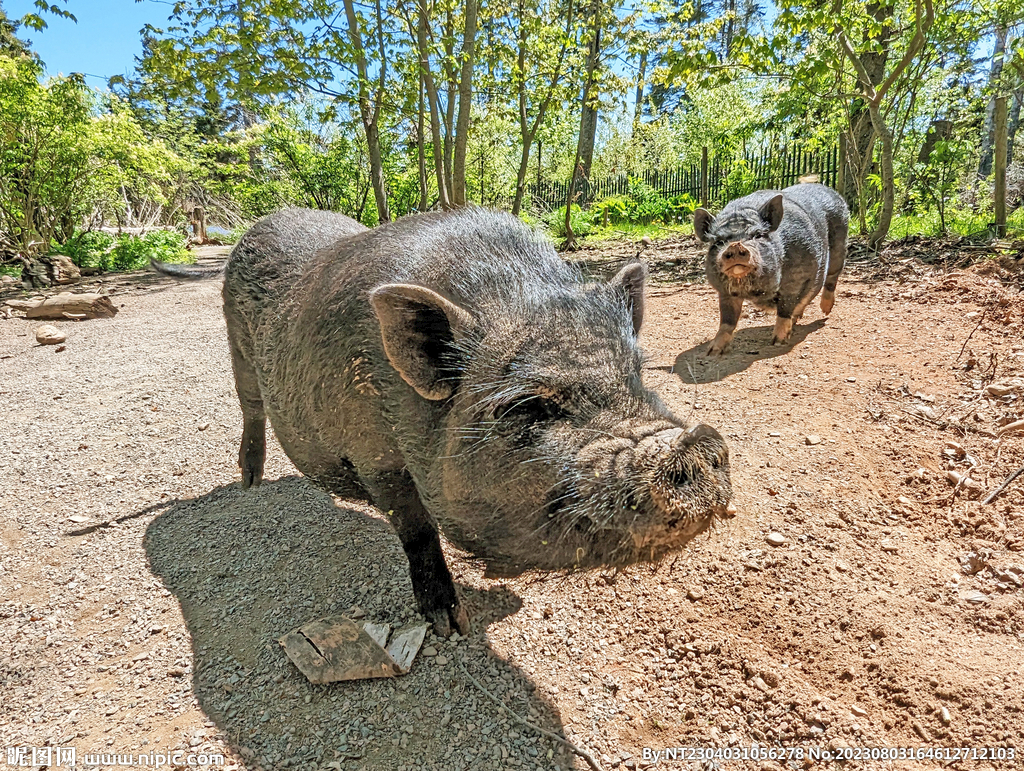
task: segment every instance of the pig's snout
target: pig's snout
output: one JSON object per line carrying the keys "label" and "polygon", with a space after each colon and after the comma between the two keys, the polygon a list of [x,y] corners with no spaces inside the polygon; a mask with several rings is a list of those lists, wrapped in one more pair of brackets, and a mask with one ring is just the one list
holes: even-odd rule
{"label": "pig's snout", "polygon": [[[725,515],[729,500],[728,477],[728,453],[724,438],[713,428],[702,423],[688,430],[672,429],[662,432],[658,438],[664,443],[652,480],[651,491],[652,500],[670,529],[677,526],[692,527],[698,521],[711,514]],[[709,507],[703,512],[694,510],[695,501],[704,501]]]}
{"label": "pig's snout", "polygon": [[718,260],[721,271],[726,275],[735,279],[744,278],[756,269],[757,256],[739,240],[729,244],[719,255]]}

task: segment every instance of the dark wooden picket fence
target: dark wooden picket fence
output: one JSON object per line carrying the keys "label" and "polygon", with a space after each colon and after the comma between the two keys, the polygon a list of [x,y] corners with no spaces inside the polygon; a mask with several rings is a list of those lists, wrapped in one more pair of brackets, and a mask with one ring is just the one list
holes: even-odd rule
{"label": "dark wooden picket fence", "polygon": [[[752,178],[752,190],[785,187],[796,183],[801,176],[817,174],[823,183],[837,189],[840,180],[839,147],[810,151],[798,146],[790,146],[779,150],[767,149],[745,153],[742,157]],[[719,158],[708,154],[706,147],[701,161],[667,171],[646,171],[634,177],[666,197],[688,194],[702,205],[722,206],[731,192],[726,182],[738,158]],[[632,178],[624,173],[611,177],[577,181],[574,201],[584,209],[590,203],[612,196],[629,194]],[[535,209],[550,210],[565,205],[568,192],[568,183],[546,180],[528,186],[532,204]]]}

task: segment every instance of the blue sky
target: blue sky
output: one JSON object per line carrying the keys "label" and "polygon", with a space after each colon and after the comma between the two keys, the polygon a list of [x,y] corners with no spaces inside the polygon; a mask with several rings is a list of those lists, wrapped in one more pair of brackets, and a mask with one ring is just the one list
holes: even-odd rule
{"label": "blue sky", "polygon": [[[147,23],[163,28],[172,8],[171,2],[122,0],[48,0],[61,5],[77,17],[78,23],[44,14],[49,27],[41,32],[22,28],[19,36],[30,40],[33,48],[45,62],[48,74],[53,75],[80,72],[87,74],[89,85],[102,88],[112,75],[130,73],[134,67],[134,57],[141,54],[140,29]],[[2,0],[2,4],[9,18],[20,19],[26,12],[35,11],[32,0]]]}

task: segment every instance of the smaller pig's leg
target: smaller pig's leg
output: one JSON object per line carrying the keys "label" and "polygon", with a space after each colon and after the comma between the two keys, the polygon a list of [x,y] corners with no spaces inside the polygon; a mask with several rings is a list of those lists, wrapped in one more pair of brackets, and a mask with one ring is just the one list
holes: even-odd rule
{"label": "smaller pig's leg", "polygon": [[259,485],[263,479],[266,449],[266,418],[256,370],[246,359],[236,342],[232,340],[230,346],[237,391],[243,415],[243,431],[239,454],[239,464],[242,474],[242,487],[247,488]]}
{"label": "smaller pig's leg", "polygon": [[407,470],[379,473],[371,483],[377,505],[386,513],[398,534],[409,562],[412,586],[421,611],[440,636],[449,636],[454,629],[465,635],[469,630],[468,616],[460,603],[442,551],[437,526],[433,518],[423,505],[413,481]]}
{"label": "smaller pig's leg", "polygon": [[720,355],[725,353],[732,341],[742,310],[743,298],[736,296],[719,293],[721,321],[719,331],[709,348],[708,355]]}
{"label": "smaller pig's leg", "polygon": [[835,229],[830,235],[829,244],[828,270],[820,303],[821,310],[825,315],[829,315],[833,309],[838,278],[844,266],[847,247],[848,226],[844,224]]}

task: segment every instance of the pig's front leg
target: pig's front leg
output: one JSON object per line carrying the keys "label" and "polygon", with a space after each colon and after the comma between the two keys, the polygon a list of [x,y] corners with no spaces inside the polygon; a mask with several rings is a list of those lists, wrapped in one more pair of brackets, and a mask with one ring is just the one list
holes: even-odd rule
{"label": "pig's front leg", "polygon": [[720,293],[719,298],[721,321],[719,331],[709,348],[708,355],[720,355],[725,353],[732,341],[741,314],[743,301],[741,297]]}
{"label": "pig's front leg", "polygon": [[388,517],[398,534],[409,561],[411,581],[421,612],[433,625],[436,634],[447,637],[455,630],[464,635],[469,632],[468,616],[459,602],[451,575],[442,552],[436,522],[423,505],[414,483],[407,470],[378,473],[372,482],[375,503]]}

